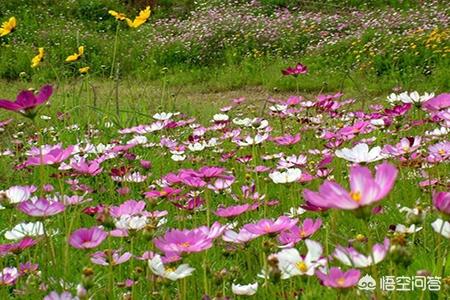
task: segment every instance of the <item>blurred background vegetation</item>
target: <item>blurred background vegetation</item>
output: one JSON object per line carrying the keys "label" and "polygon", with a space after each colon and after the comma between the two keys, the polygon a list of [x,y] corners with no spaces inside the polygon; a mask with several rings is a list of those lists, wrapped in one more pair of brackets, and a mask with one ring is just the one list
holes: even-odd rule
{"label": "blurred background vegetation", "polygon": [[[40,82],[80,79],[79,68],[89,65],[91,78],[104,78],[110,75],[117,21],[107,13],[111,9],[122,12],[132,17],[148,4],[153,8],[149,23],[133,31],[124,24],[119,24],[117,54],[118,76],[154,80],[164,79],[174,85],[197,84],[219,90],[252,85],[284,90],[295,90],[295,80],[282,80],[280,69],[298,62],[306,63],[310,68],[310,74],[304,78],[302,85],[305,91],[335,90],[347,84],[357,88],[384,91],[397,86],[420,88],[436,91],[449,90],[450,78],[448,72],[449,30],[444,21],[435,20],[443,16],[448,17],[449,9],[445,1],[432,1],[432,5],[415,0],[328,0],[318,1],[284,0],[237,1],[203,0],[10,0],[0,2],[0,23],[15,15],[18,22],[16,31],[0,40],[0,79]],[[408,15],[420,15],[423,9],[430,20],[430,26],[408,24]],[[70,65],[64,62],[65,58],[76,51],[79,45],[85,46],[85,56],[79,61]],[[38,47],[44,47],[46,52],[44,62],[36,69],[30,67],[31,58],[37,54]],[[357,13],[382,24],[361,30]],[[403,23],[387,25],[383,28],[383,16],[393,14],[403,19]],[[256,19],[257,25],[251,28],[244,21],[240,27],[239,18]],[[363,87],[359,86],[362,78],[369,82]],[[289,24],[291,19],[299,23]]]}

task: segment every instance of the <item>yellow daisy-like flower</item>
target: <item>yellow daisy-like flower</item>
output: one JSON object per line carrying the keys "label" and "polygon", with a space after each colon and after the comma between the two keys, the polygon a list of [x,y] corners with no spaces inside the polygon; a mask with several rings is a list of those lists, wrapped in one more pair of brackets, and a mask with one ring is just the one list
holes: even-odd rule
{"label": "yellow daisy-like flower", "polygon": [[126,19],[126,15],[122,13],[114,11],[115,10],[109,10],[108,13],[114,17],[116,18],[116,20],[120,21],[124,21]]}
{"label": "yellow daisy-like flower", "polygon": [[137,28],[146,22],[150,16],[151,13],[150,6],[147,6],[146,9],[142,10],[139,14],[133,21],[127,18],[126,17],[126,21],[129,27],[133,28]]}
{"label": "yellow daisy-like flower", "polygon": [[88,66],[80,68],[79,69],[80,74],[87,74],[89,72],[90,68],[91,67]]}
{"label": "yellow daisy-like flower", "polygon": [[2,23],[2,25],[0,28],[0,37],[5,36],[13,32],[17,25],[17,22],[15,17],[11,17],[8,21]]}
{"label": "yellow daisy-like flower", "polygon": [[42,61],[45,54],[44,48],[40,47],[39,49],[38,47],[38,54],[34,57],[32,58],[31,63],[31,67],[33,68],[38,67],[41,62]]}
{"label": "yellow daisy-like flower", "polygon": [[78,53],[74,53],[74,54],[68,56],[65,61],[68,62],[74,62],[80,59],[81,57],[84,53],[84,46],[80,46],[78,49]]}

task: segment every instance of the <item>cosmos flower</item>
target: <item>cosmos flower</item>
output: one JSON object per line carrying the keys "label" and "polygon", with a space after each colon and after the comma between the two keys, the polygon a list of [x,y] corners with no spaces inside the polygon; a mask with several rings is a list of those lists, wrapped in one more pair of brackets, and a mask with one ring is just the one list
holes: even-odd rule
{"label": "cosmos flower", "polygon": [[369,146],[365,143],[359,143],[351,149],[347,148],[339,149],[341,150],[336,150],[336,156],[355,163],[367,163],[376,161],[382,159],[386,157],[382,152],[381,148],[377,146],[369,150]]}
{"label": "cosmos flower", "polygon": [[68,62],[73,62],[77,61],[83,56],[84,52],[84,46],[80,46],[78,49],[78,53],[74,53],[74,54],[68,56],[65,61]]}
{"label": "cosmos flower", "polygon": [[22,202],[28,200],[31,196],[32,193],[34,189],[32,187],[28,186],[13,186],[4,191],[2,191],[6,197],[6,201],[10,204],[14,204]]}
{"label": "cosmos flower", "polygon": [[10,286],[15,284],[17,280],[20,276],[19,272],[18,272],[17,268],[13,267],[5,267],[4,269],[0,271],[0,287],[3,286]]}
{"label": "cosmos flower", "polygon": [[130,252],[126,252],[122,254],[121,253],[120,251],[116,250],[106,250],[104,251],[99,251],[92,254],[90,259],[92,263],[99,265],[105,266],[112,265],[118,265],[126,262],[130,259],[132,258],[132,254]]}
{"label": "cosmos flower", "polygon": [[180,265],[175,269],[165,267],[159,255],[155,255],[153,258],[148,261],[149,269],[156,275],[174,281],[184,278],[191,275],[195,269],[190,267],[188,264],[184,264]]}
{"label": "cosmos flower", "polygon": [[242,244],[246,243],[260,236],[259,234],[254,234],[243,228],[238,233],[232,230],[226,230],[223,235],[222,238],[224,241],[233,243]]}
{"label": "cosmos flower", "polygon": [[38,54],[32,58],[31,62],[31,66],[32,68],[36,68],[42,61],[44,57],[45,53],[44,48],[40,47],[39,49],[38,47]]}
{"label": "cosmos flower", "polygon": [[306,74],[308,71],[308,67],[300,63],[299,63],[294,67],[289,67],[283,70],[282,69],[282,74],[286,76],[292,75],[292,76],[296,77],[301,74]]}
{"label": "cosmos flower", "polygon": [[394,146],[390,145],[386,145],[383,149],[383,152],[390,155],[396,156],[405,155],[403,154],[411,153],[415,151],[420,147],[422,138],[419,136],[417,136],[413,138],[402,138],[400,142]]}
{"label": "cosmos flower", "polygon": [[38,221],[39,222],[35,222],[21,223],[15,226],[12,230],[8,231],[5,232],[5,238],[9,240],[20,240],[26,237],[43,236],[44,234],[44,227],[43,223]]}
{"label": "cosmos flower", "polygon": [[17,22],[15,17],[11,17],[8,21],[3,22],[0,28],[0,37],[6,36],[14,31],[17,25]]}
{"label": "cosmos flower", "polygon": [[257,235],[274,234],[278,233],[282,231],[287,230],[293,227],[298,221],[298,219],[292,219],[286,216],[281,216],[275,220],[268,219],[264,219],[260,220],[256,223],[252,224],[247,224],[242,227],[249,232]]}
{"label": "cosmos flower", "polygon": [[108,235],[104,230],[98,227],[93,227],[89,228],[81,228],[75,231],[70,235],[69,240],[69,244],[73,247],[79,249],[89,249],[98,247],[106,238]]}
{"label": "cosmos flower", "polygon": [[86,159],[82,158],[77,161],[72,161],[70,164],[71,168],[80,174],[92,176],[95,176],[101,173],[103,169],[97,161],[87,161]]}
{"label": "cosmos flower", "polygon": [[290,168],[283,171],[276,171],[269,174],[269,176],[272,180],[275,183],[280,184],[287,183],[291,183],[297,181],[301,178],[302,174],[302,173],[301,169],[295,168]]}
{"label": "cosmos flower", "polygon": [[333,267],[327,272],[329,273],[324,273],[319,270],[316,271],[316,276],[320,279],[322,284],[329,287],[336,288],[349,288],[357,285],[361,275],[360,271],[355,269],[351,269],[345,272],[340,269],[341,268]]}
{"label": "cosmos flower", "polygon": [[48,217],[59,213],[64,211],[65,207],[63,203],[56,201],[50,201],[44,198],[39,198],[34,200],[32,199],[22,202],[16,207],[24,213],[30,216],[37,217]]}
{"label": "cosmos flower", "polygon": [[126,21],[129,27],[133,28],[137,28],[144,24],[148,19],[149,18],[151,13],[150,6],[147,6],[144,10],[140,11],[139,15],[133,20],[126,18]]}
{"label": "cosmos flower", "polygon": [[88,66],[84,66],[86,67],[82,67],[78,69],[80,74],[86,74],[90,71],[90,67]]}
{"label": "cosmos flower", "polygon": [[325,181],[320,187],[318,192],[313,192],[308,189],[304,189],[303,194],[307,203],[317,207],[328,208],[334,208],[348,210],[355,209],[376,203],[385,197],[393,187],[398,171],[393,165],[385,162],[377,166],[375,177],[372,177],[371,171],[367,167],[355,166],[350,169],[350,185],[351,191],[347,192],[345,189],[335,182],[331,181]]}
{"label": "cosmos flower", "polygon": [[433,194],[433,198],[432,199],[434,207],[441,212],[445,214],[450,215],[450,192],[438,192]]}
{"label": "cosmos flower", "polygon": [[26,166],[49,165],[57,164],[60,163],[68,158],[72,155],[74,149],[73,145],[68,146],[65,150],[61,145],[56,145],[46,153],[30,156],[24,164]]}
{"label": "cosmos flower", "polygon": [[246,285],[234,284],[233,282],[232,286],[232,290],[233,294],[238,295],[245,295],[249,296],[253,295],[257,292],[258,286],[258,282],[254,282],[256,283]]}
{"label": "cosmos flower", "polygon": [[0,99],[0,108],[20,113],[25,116],[33,119],[36,115],[36,107],[48,101],[53,92],[53,89],[51,85],[46,85],[40,88],[38,95],[36,95],[31,91],[26,90],[19,93],[16,98],[16,101],[13,102],[5,99]]}
{"label": "cosmos flower", "polygon": [[218,208],[215,212],[216,215],[221,217],[230,218],[238,216],[245,212],[249,210],[250,206],[249,204],[244,204],[242,205],[238,205],[226,207],[227,208],[223,207]]}
{"label": "cosmos flower", "polygon": [[79,300],[79,298],[77,297],[72,296],[71,292],[65,291],[60,294],[55,291],[53,291],[46,296],[45,296],[43,300]]}
{"label": "cosmos flower", "polygon": [[12,253],[16,254],[21,252],[26,249],[31,247],[38,243],[37,242],[37,241],[29,237],[24,237],[24,238],[19,241],[20,242],[5,244],[0,244],[0,257],[4,256],[10,253]]}
{"label": "cosmos flower", "polygon": [[202,232],[193,230],[189,230],[169,229],[164,235],[153,240],[154,245],[159,249],[164,252],[184,253],[199,252],[211,248],[212,246],[213,239],[206,234]]}
{"label": "cosmos flower", "polygon": [[120,21],[124,21],[126,19],[126,15],[122,13],[114,11],[115,10],[109,10],[108,13],[114,17],[115,17],[116,20]]}
{"label": "cosmos flower", "polygon": [[307,217],[301,224],[292,226],[290,229],[281,232],[278,238],[279,242],[285,246],[292,246],[299,241],[307,238],[314,234],[320,227],[322,223],[321,219],[314,220]]}
{"label": "cosmos flower", "polygon": [[422,104],[422,108],[424,108],[430,111],[438,111],[450,107],[450,93],[443,93],[433,98],[428,100]]}
{"label": "cosmos flower", "polygon": [[272,140],[277,144],[279,145],[288,146],[293,145],[299,142],[301,138],[300,134],[297,134],[294,136],[288,134],[283,136],[273,138]]}
{"label": "cosmos flower", "polygon": [[334,257],[345,265],[350,266],[357,268],[364,268],[372,265],[377,264],[383,260],[386,256],[389,250],[390,245],[390,241],[386,238],[383,244],[375,244],[372,248],[372,253],[366,256],[362,254],[352,247],[345,248],[341,246],[337,246],[333,254]]}
{"label": "cosmos flower", "polygon": [[450,141],[445,141],[434,144],[428,147],[429,155],[427,159],[430,162],[435,163],[440,162],[449,158],[450,158]]}
{"label": "cosmos flower", "polygon": [[317,268],[325,267],[327,263],[326,259],[322,257],[323,249],[319,242],[307,239],[305,242],[307,248],[307,252],[306,256],[302,256],[297,249],[293,248],[289,249],[285,249],[280,252],[276,254],[278,261],[278,266],[281,272],[281,279],[287,279],[294,276],[301,275],[313,276]]}
{"label": "cosmos flower", "polygon": [[434,231],[440,234],[446,238],[450,239],[450,223],[439,218],[435,220],[431,225]]}

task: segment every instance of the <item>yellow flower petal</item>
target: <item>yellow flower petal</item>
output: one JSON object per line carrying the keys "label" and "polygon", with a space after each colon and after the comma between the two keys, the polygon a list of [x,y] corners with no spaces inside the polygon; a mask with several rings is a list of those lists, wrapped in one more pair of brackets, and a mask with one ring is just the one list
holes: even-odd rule
{"label": "yellow flower petal", "polygon": [[2,23],[2,25],[0,28],[0,37],[5,36],[13,32],[17,25],[17,21],[16,21],[15,17],[11,17],[8,21]]}
{"label": "yellow flower petal", "polygon": [[32,61],[31,67],[34,68],[38,66],[43,59],[43,58],[45,54],[44,48],[40,47],[42,48],[38,48],[38,53],[34,58],[33,56],[31,63]]}

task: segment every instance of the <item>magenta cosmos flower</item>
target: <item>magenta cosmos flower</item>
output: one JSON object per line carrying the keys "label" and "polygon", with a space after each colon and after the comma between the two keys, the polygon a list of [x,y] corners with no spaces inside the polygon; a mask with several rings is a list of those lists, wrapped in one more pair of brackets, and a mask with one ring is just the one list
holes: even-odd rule
{"label": "magenta cosmos flower", "polygon": [[79,249],[89,249],[94,248],[100,245],[106,238],[108,234],[105,231],[98,227],[93,227],[91,228],[82,228],[77,230],[73,232],[69,238],[69,244],[73,247]]}
{"label": "magenta cosmos flower", "polygon": [[300,134],[297,134],[294,136],[288,134],[283,136],[277,137],[275,137],[272,139],[276,144],[286,146],[293,145],[299,142],[301,138]]}
{"label": "magenta cosmos flower", "polygon": [[307,189],[304,190],[303,194],[307,204],[314,207],[329,208],[334,208],[348,210],[352,210],[378,202],[388,194],[393,187],[398,171],[394,166],[388,163],[382,163],[376,167],[375,179],[368,168],[359,166],[352,167],[350,171],[350,185],[351,191],[347,192],[344,188],[335,182],[331,181],[325,181],[320,187],[318,192],[314,192]]}
{"label": "magenta cosmos flower", "polygon": [[20,275],[16,267],[5,267],[4,269],[0,271],[0,287],[3,286],[10,286],[15,284]]}
{"label": "magenta cosmos flower", "polygon": [[316,276],[320,279],[322,284],[329,287],[336,288],[349,288],[357,285],[361,275],[360,271],[355,269],[351,269],[344,273],[339,267],[331,267],[327,275],[319,270],[316,271]]}
{"label": "magenta cosmos flower", "polygon": [[0,257],[4,256],[11,253],[17,254],[30,247],[34,246],[37,242],[30,237],[24,237],[21,241],[14,243],[4,244],[0,244]]}
{"label": "magenta cosmos flower", "polygon": [[313,235],[320,227],[322,223],[321,219],[314,220],[307,217],[301,224],[292,226],[291,228],[285,231],[281,232],[279,238],[278,237],[279,242],[285,246],[289,246],[291,247],[296,243]]}
{"label": "magenta cosmos flower", "polygon": [[218,216],[228,218],[232,218],[238,216],[243,213],[249,210],[250,209],[250,205],[248,204],[244,204],[242,205],[238,205],[226,207],[221,207],[216,210],[215,214]]}
{"label": "magenta cosmos flower", "polygon": [[242,227],[248,231],[248,232],[259,235],[270,234],[275,234],[288,229],[292,228],[298,221],[298,219],[292,219],[286,216],[280,216],[278,219],[274,220],[267,219],[263,219],[254,224],[247,224]]}
{"label": "magenta cosmos flower", "polygon": [[44,297],[44,300],[77,300],[80,298],[72,296],[71,292],[65,291],[60,294],[59,295],[56,291],[52,291],[51,293]]}
{"label": "magenta cosmos flower", "polygon": [[433,205],[440,211],[448,215],[450,215],[450,192],[438,192],[433,195]]}
{"label": "magenta cosmos flower", "polygon": [[427,101],[422,104],[422,107],[431,111],[436,111],[450,107],[450,94],[448,93],[443,93]]}
{"label": "magenta cosmos flower", "polygon": [[300,63],[299,63],[294,67],[289,67],[283,70],[282,69],[282,74],[286,76],[292,75],[292,76],[296,77],[301,74],[306,74],[308,71],[308,67]]}
{"label": "magenta cosmos flower", "polygon": [[126,252],[122,254],[117,250],[108,250],[104,251],[100,251],[96,252],[91,255],[91,262],[95,264],[104,266],[121,264],[127,262],[132,256],[131,252]]}
{"label": "magenta cosmos flower", "polygon": [[69,165],[71,166],[73,170],[80,174],[94,176],[98,175],[103,170],[99,163],[95,160],[90,162],[83,158],[76,162],[73,162]]}
{"label": "magenta cosmos flower", "polygon": [[213,240],[222,234],[226,228],[216,221],[211,227],[203,226],[191,230],[183,229],[185,230],[173,229],[166,232],[164,236],[154,239],[153,242],[157,248],[166,253],[175,253],[180,254],[184,253],[199,252],[211,248],[213,244]]}
{"label": "magenta cosmos flower", "polygon": [[36,200],[28,200],[19,204],[17,208],[24,213],[30,216],[37,217],[46,217],[50,216],[55,215],[63,211],[64,211],[65,207],[63,203],[56,201],[50,201],[44,198],[40,198]]}
{"label": "magenta cosmos flower", "polygon": [[34,155],[30,156],[24,164],[26,166],[47,165],[51,165],[59,163],[63,161],[69,157],[73,153],[74,147],[73,145],[68,146],[65,150],[61,145],[56,145],[41,155],[39,154]]}
{"label": "magenta cosmos flower", "polygon": [[51,85],[44,85],[40,90],[38,94],[36,95],[31,91],[26,90],[19,93],[16,98],[16,101],[13,102],[5,99],[0,99],[0,108],[20,113],[27,117],[34,118],[36,114],[35,108],[40,105],[44,103],[49,99],[53,92],[53,89]]}

